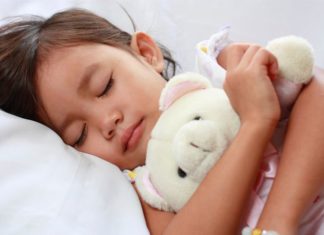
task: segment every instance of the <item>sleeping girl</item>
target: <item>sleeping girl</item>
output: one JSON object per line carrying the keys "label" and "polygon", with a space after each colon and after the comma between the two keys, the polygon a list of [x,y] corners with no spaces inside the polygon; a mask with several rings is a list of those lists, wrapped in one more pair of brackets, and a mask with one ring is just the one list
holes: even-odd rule
{"label": "sleeping girl", "polygon": [[[167,51],[159,46],[147,33],[137,32],[131,35],[116,27],[106,20],[85,10],[72,9],[58,13],[47,19],[36,17],[17,20],[2,26],[0,30],[0,107],[5,111],[21,117],[41,122],[59,134],[66,144],[73,146],[80,151],[92,154],[116,165],[121,169],[131,169],[144,164],[147,145],[151,131],[160,115],[158,107],[158,99],[167,79],[175,73],[175,62]],[[221,161],[212,168],[190,200],[177,214],[158,211],[141,201],[148,228],[152,234],[236,234],[240,228],[241,219],[256,177],[267,144],[271,138],[280,116],[280,109],[277,97],[270,79],[275,79],[278,70],[276,58],[264,48],[251,44],[236,43],[225,47],[215,60],[227,71],[225,89],[232,105],[240,117],[241,125],[237,135],[223,156]],[[317,68],[314,79],[302,92],[293,108],[277,174],[267,202],[257,225],[262,230],[273,230],[282,235],[297,234],[299,223],[304,213],[319,194],[324,182],[324,124],[322,120],[324,113],[324,104],[319,101],[324,91],[324,71]],[[245,174],[240,174],[241,165],[248,160],[250,164],[245,169]]]}

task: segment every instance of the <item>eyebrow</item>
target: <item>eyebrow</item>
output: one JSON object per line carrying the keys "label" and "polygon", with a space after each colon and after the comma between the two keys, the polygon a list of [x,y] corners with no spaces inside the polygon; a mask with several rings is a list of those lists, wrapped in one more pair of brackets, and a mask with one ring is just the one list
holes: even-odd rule
{"label": "eyebrow", "polygon": [[88,85],[90,80],[97,69],[98,69],[99,65],[98,63],[94,63],[92,64],[87,66],[84,72],[79,81],[77,88],[78,93],[79,91],[84,90],[84,88]]}

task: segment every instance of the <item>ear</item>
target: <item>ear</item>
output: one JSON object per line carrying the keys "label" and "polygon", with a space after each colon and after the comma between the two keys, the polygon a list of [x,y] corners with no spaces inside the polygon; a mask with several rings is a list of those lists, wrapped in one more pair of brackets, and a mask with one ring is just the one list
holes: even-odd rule
{"label": "ear", "polygon": [[136,53],[144,58],[146,62],[152,66],[158,73],[162,73],[164,65],[164,60],[163,55],[160,48],[154,40],[147,34],[143,32],[137,32],[132,35],[131,47]]}
{"label": "ear", "polygon": [[211,88],[212,86],[209,80],[199,74],[188,72],[189,73],[184,73],[176,76],[169,80],[165,87],[162,91],[159,102],[160,108],[161,111],[165,111],[168,108],[178,99],[186,94],[193,91],[202,89]]}

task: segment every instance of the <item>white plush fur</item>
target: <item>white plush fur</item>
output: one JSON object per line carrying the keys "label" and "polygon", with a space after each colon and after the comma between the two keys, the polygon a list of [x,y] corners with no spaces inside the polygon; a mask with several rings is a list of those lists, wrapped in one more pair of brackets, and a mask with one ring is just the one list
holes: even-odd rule
{"label": "white plush fur", "polygon": [[[186,203],[210,169],[219,159],[238,131],[240,124],[239,117],[234,111],[224,91],[218,88],[212,88],[207,79],[198,74],[186,73],[175,77],[167,84],[162,93],[160,102],[163,112],[152,132],[147,151],[146,165],[137,170],[139,176],[135,180],[141,194],[145,201],[157,208],[169,211],[178,211]],[[288,85],[280,89],[287,80],[285,76],[289,77],[288,84],[308,82],[312,74],[313,59],[311,48],[307,42],[295,37],[286,37],[271,42],[268,47],[278,58],[280,70],[279,82],[274,82],[281,100],[290,100],[282,103],[284,108],[293,103],[300,91],[295,89],[294,85]],[[150,180],[160,196],[152,195],[143,181],[143,172],[149,173]]]}
{"label": "white plush fur", "polygon": [[287,36],[270,41],[267,46],[267,49],[273,53],[276,57],[278,61],[279,66],[279,70],[280,76],[286,79],[295,83],[307,83],[312,78],[313,72],[314,59],[312,46],[304,39],[299,37],[293,36]]}
{"label": "white plush fur", "polygon": [[[218,159],[236,133],[239,127],[239,118],[232,108],[226,95],[223,90],[215,88],[208,88],[191,92],[177,99],[168,109],[163,112],[154,129],[148,145],[146,167],[150,174],[151,181],[164,199],[169,203],[172,210],[178,211],[190,197],[207,172]],[[184,76],[188,78],[193,77],[199,81],[204,83],[206,79],[194,74],[186,74],[173,78],[175,80]],[[180,166],[187,174],[187,178],[180,178],[177,171]],[[201,116],[202,120],[194,120],[196,116]],[[136,180],[136,184],[141,184],[140,180]],[[160,205],[154,205],[159,208],[163,206]]]}

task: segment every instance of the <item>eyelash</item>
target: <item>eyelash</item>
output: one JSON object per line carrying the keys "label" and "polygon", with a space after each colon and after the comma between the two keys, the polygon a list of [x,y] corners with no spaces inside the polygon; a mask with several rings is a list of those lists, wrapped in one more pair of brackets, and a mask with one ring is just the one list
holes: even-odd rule
{"label": "eyelash", "polygon": [[111,77],[108,82],[106,86],[103,91],[98,97],[105,97],[103,96],[107,95],[108,91],[110,90],[113,85],[114,81],[115,80]]}
{"label": "eyelash", "polygon": [[84,142],[87,136],[87,125],[84,123],[81,134],[78,139],[73,145],[75,147],[80,147]]}
{"label": "eyelash", "polygon": [[[86,124],[84,124],[82,130],[81,134],[77,141],[75,142],[73,146],[78,147],[80,147],[84,142],[86,138],[87,134],[87,128]],[[112,77],[111,77],[108,82],[106,86],[103,91],[98,97],[104,97],[108,92],[111,88],[113,84],[114,80]]]}

